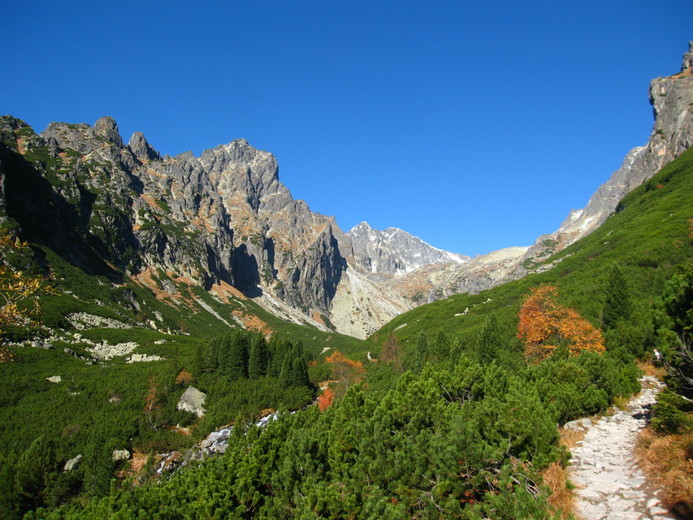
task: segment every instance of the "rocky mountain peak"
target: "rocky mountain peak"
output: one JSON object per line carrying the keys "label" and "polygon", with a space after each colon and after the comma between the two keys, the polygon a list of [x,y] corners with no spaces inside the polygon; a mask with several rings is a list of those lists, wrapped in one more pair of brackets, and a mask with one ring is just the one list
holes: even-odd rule
{"label": "rocky mountain peak", "polygon": [[160,160],[161,158],[160,154],[151,146],[141,132],[135,132],[131,137],[128,146],[132,153],[140,160]]}
{"label": "rocky mountain peak", "polygon": [[109,116],[104,116],[97,120],[94,125],[94,131],[97,136],[120,147],[123,147],[123,142],[121,137],[115,120]]}
{"label": "rocky mountain peak", "polygon": [[0,116],[0,132],[7,132],[8,137],[11,133],[12,134],[21,128],[28,127],[29,125],[23,121],[19,119],[9,115]]}
{"label": "rocky mountain peak", "polygon": [[360,234],[369,233],[373,231],[373,228],[369,225],[367,221],[363,221],[349,230],[348,233],[351,236],[359,235]]}
{"label": "rocky mountain peak", "polygon": [[425,265],[443,263],[464,263],[470,258],[438,249],[418,238],[398,228],[390,227],[382,231],[374,229],[366,222],[362,222],[349,231],[347,235],[351,240],[356,263],[371,273],[397,275],[403,275]]}

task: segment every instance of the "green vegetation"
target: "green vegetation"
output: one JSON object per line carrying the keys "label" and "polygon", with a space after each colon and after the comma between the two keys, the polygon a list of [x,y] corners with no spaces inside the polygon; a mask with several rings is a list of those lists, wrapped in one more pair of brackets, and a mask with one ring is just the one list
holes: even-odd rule
{"label": "green vegetation", "polygon": [[[56,290],[40,297],[40,325],[62,332],[63,340],[49,339],[47,329],[8,328],[5,336],[14,341],[51,341],[53,349],[11,347],[12,362],[0,363],[0,439],[4,440],[0,451],[4,487],[0,485],[0,517],[17,519],[28,510],[109,494],[111,477],[127,468],[124,462],[111,461],[112,450],[125,449],[153,457],[156,453],[187,449],[216,428],[240,420],[252,420],[265,409],[293,410],[306,406],[314,399],[316,390],[308,375],[307,365],[326,343],[350,352],[362,341],[284,322],[266,312],[253,302],[232,299],[223,304],[201,288],[177,283],[160,270],[155,277],[157,284],[168,280],[177,286],[186,304],[158,300],[150,290],[127,279],[118,285],[109,278],[86,273],[43,245],[12,254],[12,262],[21,266],[27,274],[49,273]],[[238,309],[251,316],[260,314],[266,321],[268,330],[276,325],[271,342],[251,333],[226,334],[223,345],[241,342],[249,347],[242,373],[231,373],[221,347],[210,339],[231,329],[218,316],[235,325],[230,313]],[[90,358],[91,344],[105,342],[111,345],[136,341],[138,354],[161,356],[161,361],[127,364],[124,355],[92,365],[63,351]],[[189,383],[207,394],[204,419],[176,409],[177,401]],[[67,317],[78,312],[122,323],[126,328],[99,327],[76,331]],[[84,457],[75,470],[63,473],[64,463],[80,454]],[[44,460],[33,473],[25,469],[38,452]],[[190,437],[173,430],[176,425],[190,426]],[[61,376],[59,384],[47,381],[52,376]],[[144,326],[155,322],[160,332]],[[305,338],[309,346],[304,351],[300,339]],[[184,331],[170,335],[161,331]]]}
{"label": "green vegetation", "polygon": [[693,263],[689,260],[667,282],[661,295],[656,301],[655,321],[657,328],[658,345],[667,374],[667,389],[663,392],[654,408],[655,416],[651,424],[656,431],[665,434],[689,433],[693,441]]}
{"label": "green vegetation", "polygon": [[16,133],[17,137],[25,138],[30,137],[36,135],[32,127],[30,126],[22,126]]}

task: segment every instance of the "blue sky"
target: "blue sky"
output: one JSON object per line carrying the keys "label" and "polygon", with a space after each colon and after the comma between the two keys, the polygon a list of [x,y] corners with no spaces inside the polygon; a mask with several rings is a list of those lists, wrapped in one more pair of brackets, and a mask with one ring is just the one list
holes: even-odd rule
{"label": "blue sky", "polygon": [[693,3],[689,0],[473,1],[223,1],[5,2],[0,65],[0,113],[20,117],[40,132],[52,121],[93,123],[100,115],[113,115],[125,140],[138,130],[164,155],[200,151],[241,137],[278,157],[281,179],[296,198],[304,199],[314,211],[333,216],[345,231],[365,219],[375,228],[400,227],[445,250],[474,255],[513,245],[530,245],[538,235],[556,230],[571,208],[583,207],[596,188],[616,169],[629,149],[645,143],[653,126],[647,88],[652,78],[676,73],[693,32]]}

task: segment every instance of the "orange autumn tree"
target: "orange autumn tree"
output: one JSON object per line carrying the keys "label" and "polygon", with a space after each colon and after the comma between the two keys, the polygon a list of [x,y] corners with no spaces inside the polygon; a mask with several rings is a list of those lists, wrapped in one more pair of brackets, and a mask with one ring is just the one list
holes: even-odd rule
{"label": "orange autumn tree", "polygon": [[605,349],[603,337],[600,331],[583,318],[574,310],[560,305],[557,300],[557,290],[555,286],[546,285],[533,289],[525,299],[519,313],[518,336],[525,344],[525,357],[528,361],[537,362],[544,360],[558,347],[566,347],[572,356],[586,350],[602,353]]}
{"label": "orange autumn tree", "polygon": [[191,373],[185,369],[182,369],[178,374],[175,380],[175,384],[180,385],[191,384],[193,380],[193,377]]}
{"label": "orange autumn tree", "polygon": [[361,380],[365,371],[364,367],[362,362],[349,359],[340,352],[336,351],[324,360],[332,366],[332,375],[340,384],[344,385],[345,389]]}
{"label": "orange autumn tree", "polygon": [[318,407],[320,412],[323,412],[328,409],[331,405],[333,401],[335,396],[333,391],[327,386],[323,391],[321,395],[318,396],[317,401]]}

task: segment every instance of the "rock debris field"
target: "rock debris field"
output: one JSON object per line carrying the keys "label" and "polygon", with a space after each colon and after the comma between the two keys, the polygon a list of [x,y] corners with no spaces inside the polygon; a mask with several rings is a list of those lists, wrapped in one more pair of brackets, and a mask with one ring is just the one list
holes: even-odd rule
{"label": "rock debris field", "polygon": [[633,451],[639,431],[645,427],[649,416],[649,410],[662,386],[654,377],[646,376],[639,380],[644,390],[629,402],[626,410],[619,410],[614,415],[602,417],[595,423],[588,419],[573,422],[573,428],[582,428],[588,430],[585,436],[572,451],[572,480],[578,487],[577,513],[585,520],[674,520],[678,518],[660,504],[659,493],[648,482],[635,460]]}

